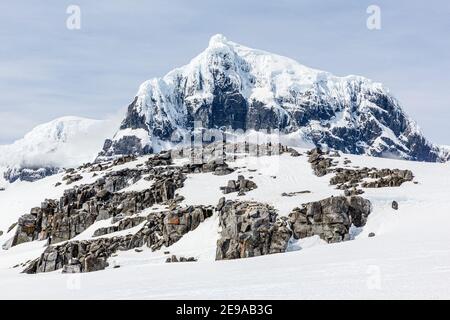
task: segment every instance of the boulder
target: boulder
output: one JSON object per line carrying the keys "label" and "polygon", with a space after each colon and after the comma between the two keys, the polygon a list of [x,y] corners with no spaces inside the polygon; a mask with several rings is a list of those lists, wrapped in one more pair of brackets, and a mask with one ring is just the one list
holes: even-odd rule
{"label": "boulder", "polygon": [[398,210],[399,206],[398,207],[398,202],[396,201],[392,201],[392,205],[391,205],[394,210]]}
{"label": "boulder", "polygon": [[35,238],[38,231],[37,218],[35,215],[27,214],[20,217],[17,224],[18,226],[15,235],[13,239],[12,246],[14,246],[22,243],[31,241]]}
{"label": "boulder", "polygon": [[329,167],[333,166],[331,158],[327,158],[325,157],[325,153],[319,148],[315,148],[307,152],[308,156],[308,162],[310,162],[314,172],[318,177],[321,177],[325,175],[329,172]]}
{"label": "boulder", "polygon": [[106,258],[102,257],[98,257],[92,254],[90,254],[84,258],[84,272],[90,272],[97,271],[105,269],[108,265]]}
{"label": "boulder", "polygon": [[244,202],[228,200],[220,211],[219,216],[219,224],[221,228],[220,238],[217,242],[216,260],[234,259],[243,258],[275,253],[285,252],[290,238],[292,234],[285,219],[278,218],[274,208],[265,204],[254,202]]}
{"label": "boulder", "polygon": [[227,186],[221,187],[222,193],[227,194],[236,192],[240,193],[237,195],[243,195],[247,192],[256,189],[257,187],[256,183],[252,181],[247,179],[246,180],[244,176],[240,175],[239,175],[237,180],[230,180],[228,181]]}
{"label": "boulder", "polygon": [[330,243],[344,241],[350,239],[349,230],[351,226],[361,227],[365,225],[367,218],[371,211],[371,205],[370,201],[358,196],[345,197],[342,196],[338,197],[331,197],[318,201],[305,204],[299,208],[295,208],[289,216],[290,225],[294,238],[299,239],[316,235]]}

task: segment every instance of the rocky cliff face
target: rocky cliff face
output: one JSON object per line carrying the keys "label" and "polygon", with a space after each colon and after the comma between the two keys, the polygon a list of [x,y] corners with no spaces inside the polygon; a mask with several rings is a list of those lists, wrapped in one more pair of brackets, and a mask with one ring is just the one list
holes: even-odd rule
{"label": "rocky cliff face", "polygon": [[3,174],[3,178],[8,182],[12,183],[18,180],[32,182],[46,177],[57,173],[60,169],[52,167],[46,167],[34,169],[30,168],[20,168],[14,167],[16,168],[10,168],[6,170]]}
{"label": "rocky cliff face", "polygon": [[348,153],[399,158],[422,161],[444,161],[441,151],[424,137],[415,124],[402,109],[397,100],[380,84],[359,76],[336,77],[329,73],[308,68],[288,58],[248,48],[230,41],[220,34],[212,37],[206,50],[196,57],[186,66],[173,70],[163,77],[150,80],[142,84],[135,98],[128,108],[127,114],[115,136],[106,141],[101,157],[134,153],[138,154],[154,152],[169,146],[171,142],[181,142],[186,132],[192,132],[196,121],[204,128],[229,131],[238,129],[244,131],[278,130],[283,134],[289,135],[291,141],[304,142],[336,149]]}

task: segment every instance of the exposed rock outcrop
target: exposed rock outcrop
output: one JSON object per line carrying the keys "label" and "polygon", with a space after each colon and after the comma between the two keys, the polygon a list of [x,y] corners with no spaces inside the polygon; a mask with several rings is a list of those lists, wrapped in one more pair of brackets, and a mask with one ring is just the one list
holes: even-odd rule
{"label": "exposed rock outcrop", "polygon": [[308,190],[303,190],[305,191],[289,192],[288,193],[284,192],[281,195],[281,196],[286,197],[292,197],[302,194],[309,194],[312,192]]}
{"label": "exposed rock outcrop", "polygon": [[397,201],[393,201],[391,205],[394,210],[398,210],[399,206]]}
{"label": "exposed rock outcrop", "polygon": [[60,170],[59,168],[49,167],[44,167],[42,168],[35,168],[37,169],[29,168],[11,168],[5,171],[3,175],[4,179],[12,183],[18,180],[30,182],[33,182],[48,176],[58,173]]}
{"label": "exposed rock outcrop", "polygon": [[138,216],[137,216],[135,217],[126,218],[119,220],[118,224],[107,227],[100,228],[95,231],[93,235],[95,237],[101,236],[112,233],[129,229],[137,226],[148,219],[146,217]]}
{"label": "exposed rock outcrop", "polygon": [[[33,208],[29,214],[22,217],[19,221],[19,226],[13,241],[13,246],[27,241],[48,239],[51,244],[71,239],[85,230],[96,221],[110,218],[119,215],[130,216],[157,203],[163,203],[174,198],[176,189],[180,188],[186,178],[179,168],[161,169],[156,168],[149,170],[126,169],[110,173],[104,178],[100,178],[94,184],[78,186],[72,189],[66,190],[60,200],[45,200],[39,208]],[[154,178],[154,183],[143,191],[127,192],[116,192],[127,186],[130,180],[135,181],[140,178],[143,172],[148,173]]]}
{"label": "exposed rock outcrop", "polygon": [[324,152],[319,148],[315,148],[307,152],[308,156],[308,162],[310,162],[312,167],[315,174],[319,177],[325,176],[326,174],[330,172],[329,168],[333,166],[333,160],[330,158],[326,157]]}
{"label": "exposed rock outcrop", "polygon": [[[365,167],[361,169],[353,169],[336,167],[336,163],[332,159],[333,155],[329,151],[325,152],[318,147],[308,151],[308,160],[311,164],[313,170],[316,175],[320,177],[330,173],[334,173],[334,176],[330,178],[330,185],[337,185],[337,189],[345,190],[347,196],[361,194],[364,192],[356,187],[369,188],[396,187],[401,185],[405,182],[412,181],[414,176],[411,170],[389,169],[385,169],[369,168]],[[350,160],[345,159],[344,164],[349,163]],[[369,179],[369,181],[365,181],[365,179]]]}
{"label": "exposed rock outcrop", "polygon": [[151,213],[147,218],[147,223],[137,233],[124,236],[108,237],[82,241],[70,241],[60,245],[49,246],[39,258],[31,262],[23,272],[30,273],[48,272],[64,268],[63,271],[68,273],[87,272],[102,270],[108,266],[107,259],[118,250],[123,251],[141,247],[145,245],[153,250],[157,250],[164,246],[168,247],[179,240],[186,233],[194,230],[207,218],[212,216],[214,209],[213,207],[198,206],[187,206],[189,207],[177,208],[170,211]]}
{"label": "exposed rock outcrop", "polygon": [[275,209],[268,205],[255,202],[242,202],[229,200],[225,202],[221,200],[218,205],[220,221],[219,223],[221,230],[219,239],[217,242],[216,260],[220,260],[244,258],[276,253],[285,252],[292,233],[285,218],[278,218]]}
{"label": "exposed rock outcrop", "polygon": [[239,175],[237,180],[229,180],[227,184],[227,186],[221,187],[221,189],[225,195],[226,194],[237,192],[240,194],[238,195],[243,195],[247,192],[256,189],[257,187],[256,183],[252,181],[247,179],[246,180],[244,176],[240,175]]}
{"label": "exposed rock outcrop", "polygon": [[295,208],[289,216],[290,227],[292,228],[294,238],[299,239],[316,235],[320,236],[320,238],[330,243],[343,241],[351,239],[349,231],[351,226],[360,227],[365,225],[367,218],[371,211],[371,205],[370,201],[358,196],[346,197],[341,196],[328,198],[318,201],[305,204],[298,208]]}
{"label": "exposed rock outcrop", "polygon": [[[405,182],[412,181],[414,177],[413,173],[409,170],[391,169],[379,169],[373,168],[351,169],[337,168],[332,171],[336,174],[330,179],[330,185],[337,185],[337,189],[346,189],[360,186],[364,188],[399,187]],[[364,181],[364,179],[368,179],[371,181]]]}
{"label": "exposed rock outcrop", "polygon": [[166,263],[179,262],[195,262],[198,260],[194,257],[183,257],[185,256],[177,257],[176,255],[172,255],[172,256],[167,258],[166,261]]}

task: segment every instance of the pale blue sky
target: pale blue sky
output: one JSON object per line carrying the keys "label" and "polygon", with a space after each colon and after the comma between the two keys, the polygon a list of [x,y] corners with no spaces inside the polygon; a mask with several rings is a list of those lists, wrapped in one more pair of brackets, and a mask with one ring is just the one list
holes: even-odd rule
{"label": "pale blue sky", "polygon": [[[147,79],[164,74],[175,67],[185,64],[208,45],[209,36],[221,32],[234,42],[288,56],[308,66],[329,71],[337,75],[358,74],[384,83],[401,102],[408,113],[417,121],[427,137],[437,144],[450,144],[450,87],[450,2],[445,0],[411,1],[345,0],[313,1],[209,0],[171,1],[107,0],[85,1],[76,0],[30,1],[17,0],[0,2],[0,143],[6,143],[20,137],[37,124],[65,115],[74,115],[97,118],[103,118],[130,103],[140,84]],[[382,17],[382,30],[372,32],[366,28],[366,8],[372,4],[380,5]],[[74,3],[81,7],[81,30],[71,31],[66,28],[66,7]]]}

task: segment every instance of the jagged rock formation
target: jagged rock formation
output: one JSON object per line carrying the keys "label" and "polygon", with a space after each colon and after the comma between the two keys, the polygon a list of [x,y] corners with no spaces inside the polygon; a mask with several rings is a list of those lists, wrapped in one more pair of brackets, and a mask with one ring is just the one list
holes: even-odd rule
{"label": "jagged rock formation", "polygon": [[[32,209],[30,213],[19,219],[18,227],[12,243],[13,246],[28,241],[48,239],[49,243],[55,243],[70,239],[81,233],[96,221],[111,218],[120,214],[130,216],[157,203],[162,203],[174,198],[176,189],[182,187],[185,176],[179,168],[168,169],[157,167],[149,169],[126,169],[110,173],[104,178],[98,179],[96,183],[89,185],[82,185],[65,191],[60,200],[47,200],[42,203],[41,207]],[[128,192],[120,193],[116,192],[127,186],[129,181],[139,179],[143,173],[148,173],[155,181],[148,189],[138,192]]]}
{"label": "jagged rock formation", "polygon": [[32,182],[57,173],[61,170],[60,169],[51,167],[37,168],[36,169],[30,168],[18,168],[14,167],[7,170],[3,173],[4,179],[11,183],[12,183],[18,180]]}
{"label": "jagged rock formation", "polygon": [[100,228],[95,231],[93,235],[95,237],[101,236],[112,233],[129,229],[137,226],[148,219],[145,218],[147,217],[137,216],[136,217],[124,218],[120,220],[119,221],[117,225],[112,225],[112,226]]}
{"label": "jagged rock formation", "polygon": [[141,247],[145,245],[153,250],[159,250],[163,245],[167,247],[180,240],[183,235],[190,231],[194,230],[207,218],[212,216],[214,208],[202,206],[188,206],[190,207],[179,208],[169,211],[152,213],[147,216],[147,222],[142,229],[135,234],[117,237],[101,238],[92,240],[80,241],[70,241],[61,245],[47,247],[43,254],[37,259],[31,262],[24,271],[26,273],[37,273],[54,271],[63,268],[63,272],[71,273],[88,272],[102,270],[108,266],[107,259],[117,251],[124,251]]}
{"label": "jagged rock formation", "polygon": [[[168,247],[181,239],[187,233],[196,229],[204,220],[213,215],[214,208],[210,206],[179,206],[183,198],[174,192],[182,186],[188,174],[205,173],[226,174],[234,171],[218,155],[228,156],[226,149],[231,147],[232,153],[242,156],[242,151],[258,150],[271,155],[290,153],[293,157],[300,156],[293,149],[280,145],[268,145],[230,144],[222,146],[213,143],[208,145],[199,163],[191,162],[175,165],[175,157],[187,157],[177,150],[151,155],[145,163],[141,162],[134,167],[101,172],[137,159],[133,157],[118,158],[106,164],[97,163],[85,165],[81,169],[70,169],[65,172],[68,178],[87,171],[102,175],[95,183],[79,185],[65,191],[59,200],[45,200],[40,207],[35,208],[19,219],[15,236],[11,239],[13,245],[35,240],[47,240],[48,246],[42,255],[27,266],[24,272],[29,273],[47,272],[61,269],[67,273],[89,272],[105,269],[108,265],[108,258],[118,251],[135,249],[146,246],[153,250],[159,250],[164,246]],[[350,226],[362,227],[371,211],[371,202],[358,196],[346,197],[333,197],[319,201],[305,204],[295,210],[287,217],[280,217],[271,205],[249,201],[234,201],[221,198],[216,208],[219,218],[220,234],[217,243],[216,260],[243,258],[285,252],[292,237],[297,239],[317,235],[329,243],[350,240]],[[330,160],[332,165],[323,167],[319,164],[329,157],[337,157],[338,153],[326,152],[316,149],[308,153],[313,166],[318,164],[321,168],[318,172],[341,172],[339,168],[334,168],[334,161]],[[92,240],[75,241],[71,240],[98,220],[111,219],[111,225],[97,229]],[[229,184],[227,191],[249,191],[257,186],[240,175],[237,181],[232,180],[234,187]],[[413,173],[399,170],[372,172],[384,178],[395,174],[409,180]],[[149,187],[140,191],[130,191],[122,190],[141,179],[149,181]],[[150,213],[145,218],[141,211],[155,204],[164,204],[167,209]],[[138,226],[139,231],[119,236],[112,233],[125,230]],[[194,159],[197,154],[190,149],[187,158]],[[295,192],[285,196],[294,196]],[[184,261],[191,261],[184,256]]]}
{"label": "jagged rock formation", "polygon": [[[338,189],[345,190],[347,196],[360,194],[364,192],[356,187],[370,188],[393,187],[401,186],[405,182],[412,181],[414,176],[411,170],[389,169],[385,169],[369,168],[365,167],[360,169],[353,169],[337,167],[337,162],[334,162],[331,157],[336,157],[336,153],[324,152],[319,148],[316,148],[308,151],[308,159],[315,174],[320,177],[330,173],[334,173],[334,176],[330,180],[330,185],[336,185]],[[344,164],[349,164],[350,160],[344,160]],[[364,181],[364,179],[370,179],[370,181]]]}
{"label": "jagged rock formation", "polygon": [[246,180],[244,176],[240,175],[239,175],[237,180],[229,180],[227,184],[227,186],[221,187],[221,189],[225,195],[226,194],[237,192],[240,194],[238,195],[243,195],[247,192],[256,189],[257,187],[256,183],[252,181],[247,179]]}
{"label": "jagged rock formation", "polygon": [[212,159],[206,163],[191,163],[183,165],[182,169],[183,173],[204,173],[211,172],[216,175],[227,175],[233,173],[234,169],[229,167],[227,163],[223,162],[223,159]]}
{"label": "jagged rock formation", "polygon": [[206,50],[196,57],[187,65],[172,71],[162,78],[149,80],[142,84],[136,96],[128,108],[127,114],[115,136],[106,142],[100,156],[105,157],[123,154],[141,154],[159,150],[171,142],[190,141],[190,134],[194,129],[196,121],[203,128],[228,132],[232,130],[279,131],[292,137],[321,146],[325,146],[348,153],[426,161],[443,161],[444,156],[440,149],[426,140],[413,120],[409,118],[395,98],[380,84],[359,76],[336,77],[329,73],[308,68],[288,58],[262,51],[251,49],[227,40],[223,35],[213,36]]}
{"label": "jagged rock formation", "polygon": [[299,239],[316,235],[320,236],[320,238],[330,243],[345,241],[350,239],[350,235],[349,231],[352,224],[356,227],[360,227],[364,226],[371,211],[371,205],[370,201],[358,196],[346,197],[332,197],[315,202],[308,203],[303,205],[299,208],[295,208],[289,216],[290,226],[292,230],[294,238]]}
{"label": "jagged rock formation", "polygon": [[292,233],[288,227],[286,219],[282,218],[278,218],[274,208],[268,205],[254,202],[227,201],[223,198],[219,203],[218,208],[220,221],[219,225],[221,229],[219,240],[217,242],[216,260],[220,260],[244,258],[276,253],[285,252]]}
{"label": "jagged rock formation", "polygon": [[308,194],[312,192],[308,190],[303,190],[305,191],[290,192],[288,193],[284,192],[280,195],[282,196],[285,197],[292,197],[302,194]]}
{"label": "jagged rock formation", "polygon": [[67,185],[71,184],[77,181],[82,180],[83,177],[79,174],[69,174],[65,176],[64,176],[62,180],[65,181]]}
{"label": "jagged rock formation", "polygon": [[[219,158],[205,159],[195,162],[186,163],[181,166],[173,166],[172,155],[177,156],[179,151],[163,152],[151,156],[144,165],[138,165],[133,169],[125,169],[109,172],[92,184],[76,186],[71,189],[65,190],[64,194],[59,200],[49,199],[44,200],[40,207],[33,208],[30,213],[23,216],[19,219],[16,233],[6,247],[8,247],[35,240],[47,240],[49,244],[53,244],[71,239],[85,230],[96,221],[105,219],[131,216],[155,204],[164,203],[170,205],[176,205],[182,198],[175,196],[175,191],[182,186],[187,174],[211,172],[217,175],[224,175],[235,171]],[[92,172],[102,171],[135,160],[133,156],[119,157],[108,164],[86,164],[79,168],[85,171]],[[124,192],[117,192],[141,179],[149,181],[149,188],[142,191]],[[80,174],[74,169],[67,169],[63,180],[71,183],[79,179]],[[213,143],[209,148],[212,154],[216,155]],[[98,234],[103,234],[106,230],[99,230]],[[188,154],[196,154],[191,149]],[[277,146],[284,151],[285,147]],[[238,148],[235,144],[232,148]]]}
{"label": "jagged rock formation", "polygon": [[[413,181],[414,176],[411,170],[390,169],[386,169],[366,168],[368,167],[360,169],[352,169],[338,168],[334,170],[335,174],[330,180],[330,185],[337,185],[337,189],[347,189],[359,186],[366,188],[396,187],[401,186],[404,182]],[[363,181],[368,178],[372,181]]]}
{"label": "jagged rock formation", "polygon": [[167,258],[166,261],[166,263],[179,262],[196,262],[197,260],[193,257],[189,257],[187,258],[182,256],[180,257],[175,256],[177,255],[172,255],[172,256]]}
{"label": "jagged rock formation", "polygon": [[320,148],[315,148],[307,152],[308,156],[308,162],[310,162],[312,167],[315,174],[319,177],[323,176],[332,171],[328,168],[330,168],[334,166],[333,161],[331,158],[325,156],[326,152],[325,154]]}

